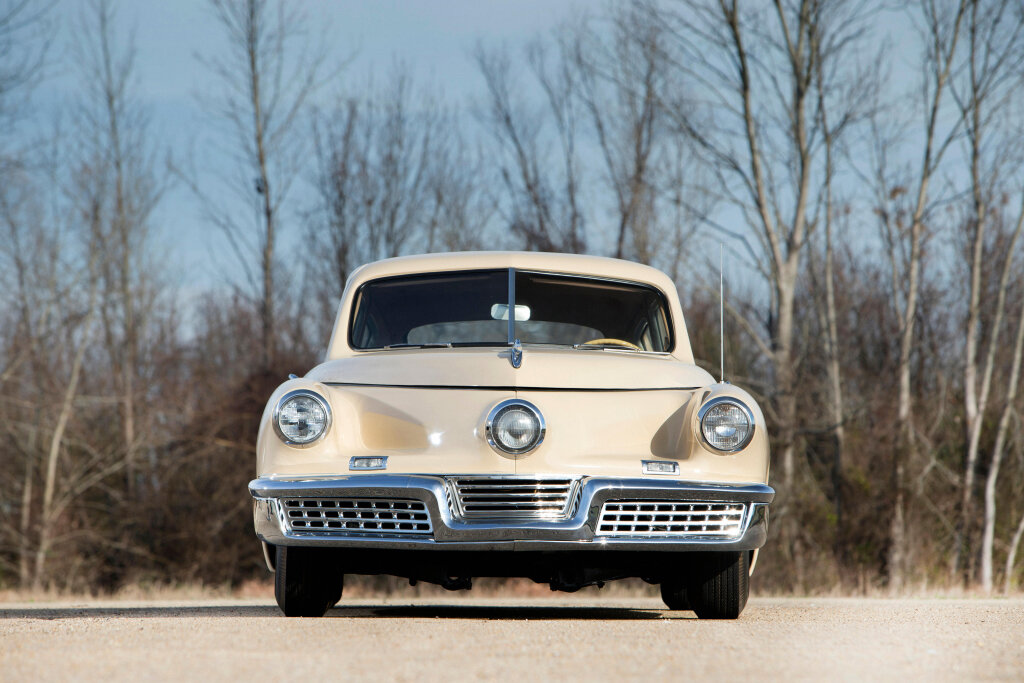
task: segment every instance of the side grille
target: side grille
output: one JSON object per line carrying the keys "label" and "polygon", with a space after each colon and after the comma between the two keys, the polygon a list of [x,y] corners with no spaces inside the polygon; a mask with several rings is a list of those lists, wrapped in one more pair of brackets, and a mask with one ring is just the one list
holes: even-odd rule
{"label": "side grille", "polygon": [[461,477],[449,479],[450,488],[454,490],[455,514],[463,519],[518,519],[561,520],[571,516],[578,490],[578,479],[568,478]]}
{"label": "side grille", "polygon": [[679,536],[735,538],[740,536],[746,506],[742,503],[690,503],[675,501],[643,500],[607,501],[603,507],[598,528],[598,535],[613,536]]}
{"label": "side grille", "polygon": [[335,498],[331,499],[283,499],[280,503],[284,506],[285,516],[290,530],[300,531],[389,534],[429,534],[432,530],[430,518],[425,503],[417,500]]}

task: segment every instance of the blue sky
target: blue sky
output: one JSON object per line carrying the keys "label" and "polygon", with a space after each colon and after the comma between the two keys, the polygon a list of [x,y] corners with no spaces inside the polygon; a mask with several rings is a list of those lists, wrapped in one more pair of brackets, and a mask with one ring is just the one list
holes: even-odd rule
{"label": "blue sky", "polygon": [[[475,44],[519,46],[534,36],[553,30],[563,21],[597,4],[594,0],[288,0],[303,9],[315,27],[323,31],[337,64],[355,55],[336,80],[321,91],[320,101],[329,105],[340,92],[350,93],[366,83],[369,73],[383,79],[396,60],[411,65],[418,83],[440,89],[450,103],[467,104],[482,92],[482,81],[469,55]],[[190,159],[211,178],[236,173],[237,167],[217,148],[217,125],[196,97],[214,90],[218,84],[195,57],[223,48],[224,38],[206,0],[121,0],[118,4],[117,38],[124,44],[133,35],[137,53],[137,94],[152,119],[152,132],[179,163]],[[186,298],[241,282],[242,275],[223,237],[204,220],[197,202],[189,190],[180,183],[171,187],[154,218],[153,252],[159,254],[168,279],[183,286]],[[86,0],[58,0],[55,13],[59,21],[51,74],[37,92],[39,107],[38,125],[46,131],[51,116],[72,105],[81,86],[69,68],[75,28],[87,6]],[[915,61],[901,45],[907,29],[903,22],[879,22],[878,29],[889,33],[895,46],[894,81],[904,83],[914,97],[912,72],[904,69]],[[280,252],[299,253],[298,234],[281,235]],[[708,246],[708,263],[717,262],[718,243]],[[718,217],[744,231],[740,216]],[[312,202],[299,196],[293,210],[308,209]],[[734,265],[726,273],[739,283],[741,276]],[[887,19],[902,19],[896,11]]]}
{"label": "blue sky", "polygon": [[[568,0],[447,0],[440,2],[385,0],[291,0],[299,4],[316,30],[322,30],[331,50],[331,59],[339,63],[355,55],[336,79],[320,92],[321,101],[328,104],[337,94],[365,83],[370,72],[382,77],[397,60],[411,65],[417,81],[438,87],[451,102],[465,103],[483,84],[468,54],[479,40],[486,45],[506,43],[512,47],[553,28],[577,11],[581,4]],[[152,132],[178,161],[194,158],[197,167],[211,173],[236,171],[228,161],[209,153],[216,128],[197,96],[210,93],[218,84],[195,57],[223,47],[222,30],[213,18],[207,0],[123,0],[115,5],[117,12],[117,37],[122,46],[133,36],[137,54],[137,98],[150,115]],[[240,274],[233,266],[226,242],[205,223],[192,193],[179,183],[170,188],[155,217],[153,240],[169,277],[197,292],[238,280]],[[80,86],[70,66],[76,29],[87,6],[83,0],[58,0],[56,12],[58,32],[51,55],[53,66],[36,93],[41,114],[34,121],[44,129],[50,128],[47,119],[72,106]]]}

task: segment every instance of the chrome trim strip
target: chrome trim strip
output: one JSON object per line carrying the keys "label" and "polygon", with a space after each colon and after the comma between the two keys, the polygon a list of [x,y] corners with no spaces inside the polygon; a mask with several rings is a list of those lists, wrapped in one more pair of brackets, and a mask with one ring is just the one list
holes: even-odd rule
{"label": "chrome trim strip", "polygon": [[563,392],[636,392],[659,391],[695,391],[701,388],[697,386],[676,386],[644,388],[586,387],[549,387],[527,386],[473,385],[426,385],[367,383],[326,381],[321,383],[327,386],[414,389],[443,390],[477,390],[500,391]]}
{"label": "chrome trim strip", "polygon": [[[444,478],[437,475],[364,474],[319,479],[287,478],[262,478],[250,482],[249,489],[255,499],[254,518],[256,532],[261,540],[274,545],[299,545],[349,547],[461,549],[466,550],[554,550],[653,550],[674,551],[697,550],[752,550],[764,545],[767,534],[767,508],[774,496],[774,489],[764,484],[736,485],[718,485],[636,478],[586,478],[582,480],[579,503],[569,518],[564,520],[470,521],[458,519],[449,506]],[[618,538],[596,537],[594,531],[604,503],[611,499],[637,499],[723,502],[745,502],[751,505],[740,538],[727,540],[695,537],[661,538]],[[376,498],[396,497],[424,501],[434,529],[431,537],[397,538],[363,533],[357,537],[306,531],[288,531],[278,498],[289,497],[330,497],[353,496]]]}
{"label": "chrome trim strip", "polygon": [[[287,445],[296,448],[308,448],[322,441],[330,431],[333,421],[333,415],[328,401],[316,392],[310,389],[297,389],[286,393],[279,400],[273,411],[272,418],[273,429],[280,440]],[[309,397],[320,404],[326,415],[326,424],[324,430],[317,438],[307,442],[295,442],[288,439],[280,429],[279,418],[282,407],[290,399],[300,395]]]}
{"label": "chrome trim strip", "polygon": [[[753,413],[747,405],[738,399],[730,396],[718,396],[702,404],[697,413],[698,425],[701,441],[710,449],[716,453],[725,454],[732,454],[743,450],[751,441],[757,428]],[[717,448],[708,441],[703,432],[703,420],[709,410],[714,407],[722,404],[730,404],[737,407],[747,415],[751,428],[745,440],[734,449],[724,450]]]}

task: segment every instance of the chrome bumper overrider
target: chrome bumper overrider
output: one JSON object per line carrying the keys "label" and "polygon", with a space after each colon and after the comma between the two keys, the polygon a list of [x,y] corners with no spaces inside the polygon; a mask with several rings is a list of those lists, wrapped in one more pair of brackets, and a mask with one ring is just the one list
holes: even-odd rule
{"label": "chrome bumper overrider", "polygon": [[[775,492],[767,485],[702,484],[682,481],[581,477],[577,501],[569,518],[556,520],[465,520],[458,517],[451,504],[451,492],[443,476],[382,474],[327,478],[259,478],[248,484],[255,501],[254,520],[257,537],[271,545],[457,550],[653,550],[676,551],[707,550],[751,550],[762,546],[766,539],[769,505]],[[429,533],[368,532],[363,530],[295,530],[285,517],[285,500],[291,498],[307,499],[414,500],[423,502],[429,515]],[[698,506],[702,503],[744,503],[744,511],[736,533],[729,537],[679,533],[668,535],[640,531],[602,535],[598,527],[605,502],[618,500],[672,502]]]}

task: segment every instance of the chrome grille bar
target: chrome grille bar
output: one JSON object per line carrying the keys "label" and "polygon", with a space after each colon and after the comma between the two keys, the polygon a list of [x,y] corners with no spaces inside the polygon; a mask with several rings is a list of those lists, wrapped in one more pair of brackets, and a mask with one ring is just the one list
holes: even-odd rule
{"label": "chrome grille bar", "polygon": [[578,492],[578,478],[523,478],[511,476],[507,477],[448,477],[449,488],[453,491],[454,514],[464,519],[520,519],[562,520],[569,517]]}
{"label": "chrome grille bar", "polygon": [[617,500],[604,503],[596,535],[607,536],[649,536],[737,538],[741,535],[746,508],[745,503],[705,502],[692,503],[662,500]]}
{"label": "chrome grille bar", "polygon": [[366,498],[286,498],[281,500],[287,525],[293,531],[336,532],[343,535],[355,533],[392,534],[400,535],[415,534],[428,534],[432,532],[431,520],[425,504],[418,500],[374,499]]}

